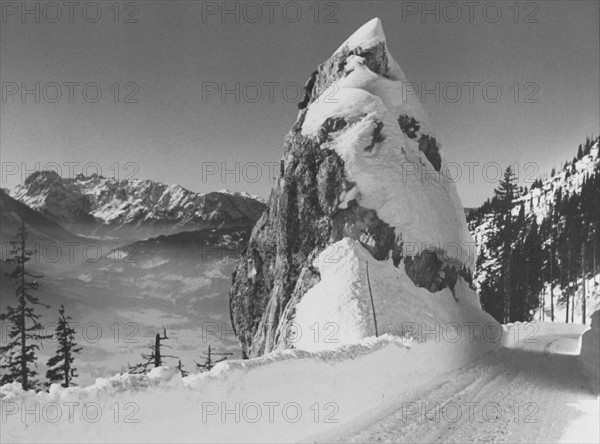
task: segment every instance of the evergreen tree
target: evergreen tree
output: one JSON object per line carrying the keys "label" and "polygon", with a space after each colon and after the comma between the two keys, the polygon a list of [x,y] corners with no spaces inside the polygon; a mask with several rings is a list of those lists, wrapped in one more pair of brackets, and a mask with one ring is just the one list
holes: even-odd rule
{"label": "evergreen tree", "polygon": [[557,273],[559,269],[557,260],[556,249],[556,229],[557,213],[554,206],[551,206],[549,212],[549,216],[544,219],[540,228],[540,233],[543,239],[545,239],[543,247],[543,264],[542,269],[544,276],[544,281],[548,283],[549,287],[550,307],[550,315],[552,323],[555,319],[554,308],[554,292],[555,282],[557,278]]}
{"label": "evergreen tree", "polygon": [[[486,279],[483,280],[480,286],[480,300],[483,309],[497,320],[501,322],[504,316],[504,307],[502,294],[500,290],[501,286],[498,270],[497,261],[490,261],[491,264],[487,270]],[[482,269],[484,263],[495,257],[495,250],[490,250],[489,253],[490,257],[486,257],[482,249],[477,260],[477,268]]]}
{"label": "evergreen tree", "polygon": [[[212,351],[210,344],[208,347],[208,351],[203,357],[205,362],[201,364],[196,362],[196,366],[198,370],[205,371],[209,371],[218,363],[226,360],[228,355],[232,355],[234,353],[220,353]],[[213,359],[216,356],[221,356],[221,358]]]}
{"label": "evergreen tree", "polygon": [[33,274],[26,269],[26,265],[31,259],[35,252],[26,247],[27,233],[22,222],[17,235],[17,241],[10,243],[11,249],[7,261],[15,266],[14,270],[6,275],[15,281],[15,294],[17,302],[16,306],[8,306],[5,313],[0,314],[0,321],[8,323],[8,343],[0,348],[2,376],[0,380],[0,385],[13,382],[19,382],[24,390],[39,388],[36,367],[36,353],[44,339],[49,339],[51,335],[43,335],[39,333],[43,327],[35,310],[36,306],[50,307],[40,302],[31,292],[38,289],[38,279],[43,276]]}
{"label": "evergreen tree", "polygon": [[537,222],[534,217],[524,242],[524,253],[522,257],[524,284],[524,294],[522,297],[524,300],[523,309],[519,320],[524,321],[532,321],[532,312],[540,306],[540,301],[538,297],[544,286],[542,266],[543,260],[542,242]]}
{"label": "evergreen tree", "polygon": [[527,279],[526,272],[526,267],[523,266],[525,261],[525,240],[527,231],[525,213],[523,204],[521,204],[518,215],[512,222],[511,233],[514,237],[511,241],[511,257],[509,263],[511,280],[509,283],[509,322],[522,321],[526,312],[526,283]]}
{"label": "evergreen tree", "polygon": [[512,250],[514,242],[517,238],[518,228],[514,223],[512,213],[514,201],[519,195],[519,189],[515,175],[510,165],[505,171],[503,178],[499,184],[498,188],[494,190],[497,203],[498,212],[496,216],[496,224],[497,228],[496,233],[492,242],[493,247],[498,249],[501,266],[500,271],[500,276],[503,314],[502,319],[503,323],[509,322],[511,315],[511,301],[514,299],[513,294],[514,286],[513,273],[515,263]]}
{"label": "evergreen tree", "polygon": [[71,326],[69,322],[71,318],[65,314],[64,304],[60,306],[58,324],[55,333],[55,337],[58,343],[58,349],[56,355],[49,359],[47,363],[48,369],[45,376],[48,380],[48,385],[55,383],[59,383],[64,387],[69,387],[72,383],[73,378],[77,377],[76,369],[73,365],[75,355],[81,352],[82,348],[77,346],[75,339],[75,331]]}
{"label": "evergreen tree", "polygon": [[[592,170],[586,164],[587,176],[580,182],[582,172],[574,167],[584,156],[591,155],[591,151],[600,141],[599,137],[595,139],[587,138],[574,159],[564,163],[560,168],[565,172],[561,179],[567,179],[574,174],[578,175],[578,181],[562,186],[562,181],[553,181],[545,186],[541,180],[535,180],[530,189],[542,189],[539,202],[535,197],[521,201],[518,188],[509,167],[506,172],[492,199],[487,201],[477,210],[471,213],[468,227],[472,230],[486,223],[487,240],[477,259],[476,270],[486,272],[479,288],[482,306],[500,322],[529,320],[532,310],[539,306],[545,307],[543,287],[550,293],[549,308],[551,321],[555,321],[555,306],[564,304],[565,312],[564,322],[575,322],[575,313],[580,307],[583,323],[588,313],[587,289],[579,283],[596,277],[600,269],[600,163],[596,163]],[[549,204],[549,210],[539,226],[532,218],[537,206],[544,203]],[[555,289],[557,285],[561,291],[557,301]],[[554,196],[549,196],[551,188],[555,188]],[[546,316],[543,309],[539,316]]]}

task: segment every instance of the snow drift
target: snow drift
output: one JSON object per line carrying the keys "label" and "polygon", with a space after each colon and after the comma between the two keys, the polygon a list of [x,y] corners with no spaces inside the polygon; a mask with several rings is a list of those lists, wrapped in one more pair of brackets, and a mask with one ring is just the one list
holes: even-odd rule
{"label": "snow drift", "polygon": [[[425,384],[437,375],[462,365],[474,359],[473,349],[459,343],[449,344],[442,341],[431,341],[427,344],[416,344],[411,340],[387,336],[365,340],[358,344],[331,351],[312,353],[295,350],[280,351],[255,359],[220,363],[211,372],[181,378],[176,370],[164,367],[155,369],[148,375],[124,375],[98,380],[93,386],[65,389],[54,384],[49,393],[23,392],[18,384],[6,385],[0,389],[0,403],[2,419],[1,436],[3,442],[280,442],[311,441],[314,437],[347,426],[359,417],[390,407],[402,392]],[[494,347],[492,342],[480,344],[484,348]]]}

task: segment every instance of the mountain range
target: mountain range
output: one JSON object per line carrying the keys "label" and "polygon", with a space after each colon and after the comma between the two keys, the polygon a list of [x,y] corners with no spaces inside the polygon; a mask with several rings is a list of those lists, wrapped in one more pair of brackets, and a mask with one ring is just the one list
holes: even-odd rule
{"label": "mountain range", "polygon": [[[169,185],[147,180],[117,180],[96,176],[67,179],[50,172],[36,172],[8,193],[0,191],[1,238],[4,245],[14,240],[19,224],[24,221],[28,235],[27,246],[36,251],[28,265],[31,272],[40,273],[38,296],[53,309],[40,311],[44,324],[56,321],[58,307],[63,303],[73,320],[78,323],[76,340],[83,346],[79,367],[79,383],[91,383],[95,377],[124,370],[140,356],[156,333],[168,329],[170,354],[177,355],[190,370],[211,342],[214,350],[225,350],[239,356],[240,350],[231,328],[227,295],[231,284],[231,275],[255,223],[265,209],[265,202],[244,193],[218,192],[198,194],[177,185]],[[13,283],[4,274],[12,268],[5,260],[9,248],[3,248],[0,302],[3,308],[14,299]],[[40,350],[41,366],[54,349],[51,344]],[[203,338],[203,332],[216,330],[209,338]]]}

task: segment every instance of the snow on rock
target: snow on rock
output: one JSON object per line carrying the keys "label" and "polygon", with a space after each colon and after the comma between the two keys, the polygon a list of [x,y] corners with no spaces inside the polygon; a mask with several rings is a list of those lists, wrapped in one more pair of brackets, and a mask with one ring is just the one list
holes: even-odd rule
{"label": "snow on rock", "polygon": [[[402,322],[444,323],[450,320],[484,322],[492,321],[481,309],[477,297],[470,288],[474,263],[473,241],[468,231],[464,211],[453,182],[441,178],[443,154],[417,98],[404,92],[405,76],[388,51],[380,20],[373,19],[357,31],[326,61],[308,79],[297,119],[286,137],[280,175],[272,191],[268,208],[254,228],[248,248],[239,262],[230,294],[232,322],[245,353],[249,356],[259,356],[274,350],[295,347],[310,349],[329,348],[351,343],[373,334],[365,275],[365,262],[369,261],[381,316],[379,333],[402,333]],[[290,325],[297,324],[304,331],[317,321],[338,329],[338,342],[309,344],[304,337],[298,345]],[[327,251],[335,253],[336,247],[341,254],[338,263],[327,264]]]}
{"label": "snow on rock", "polygon": [[148,375],[119,375],[106,379],[98,379],[92,386],[65,388],[53,384],[49,392],[23,392],[18,383],[0,387],[3,442],[216,442],[283,442],[311,441],[316,436],[346,427],[361,416],[393,406],[401,393],[427,383],[436,376],[465,364],[474,359],[473,350],[461,344],[436,343],[416,344],[386,335],[379,338],[367,338],[360,343],[333,351],[310,353],[297,350],[280,351],[256,359],[220,362],[211,372],[192,375],[182,379],[176,370],[163,367],[152,370]]}
{"label": "snow on rock", "polygon": [[[383,73],[373,72],[362,57],[353,54],[345,60],[342,77],[333,83],[309,106],[302,127],[302,134],[315,136],[327,119],[343,118],[349,125],[330,135],[329,140],[320,148],[335,150],[344,162],[346,175],[349,181],[356,182],[357,201],[360,205],[377,211],[378,216],[401,233],[404,242],[417,244],[422,248],[443,249],[450,244],[460,248],[457,259],[470,268],[474,265],[474,254],[469,248],[473,243],[466,222],[462,205],[452,181],[444,180],[419,146],[417,139],[425,135],[431,136],[427,117],[415,95],[406,94],[404,85],[407,81],[399,66],[385,48],[387,68]],[[337,52],[368,48],[386,42],[379,19],[373,19],[357,31]],[[400,116],[417,121],[420,129],[414,133],[405,134],[399,122]],[[377,141],[373,143],[373,132],[381,125]],[[444,163],[442,154],[439,149],[440,162]]]}

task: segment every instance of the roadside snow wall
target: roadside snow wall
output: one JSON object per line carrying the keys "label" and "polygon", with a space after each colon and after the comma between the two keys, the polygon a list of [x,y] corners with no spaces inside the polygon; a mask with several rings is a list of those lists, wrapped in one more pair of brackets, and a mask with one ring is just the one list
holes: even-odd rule
{"label": "roadside snow wall", "polygon": [[94,385],[83,388],[62,388],[55,384],[48,393],[23,392],[18,384],[5,385],[0,390],[0,402],[2,415],[1,436],[3,442],[279,442],[304,441],[346,425],[358,417],[390,406],[402,393],[426,383],[435,376],[466,364],[487,351],[495,349],[496,343],[487,341],[476,333],[472,338],[449,344],[443,337],[429,337],[427,344],[393,337],[367,338],[359,344],[342,347],[333,351],[309,352],[297,350],[280,351],[259,358],[219,363],[211,372],[181,378],[177,371],[165,367],[154,369],[148,376],[118,375],[108,379],[98,379]]}

